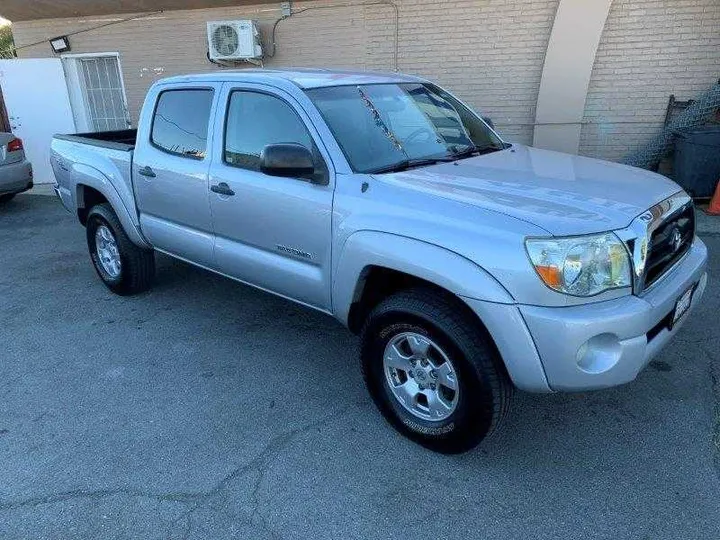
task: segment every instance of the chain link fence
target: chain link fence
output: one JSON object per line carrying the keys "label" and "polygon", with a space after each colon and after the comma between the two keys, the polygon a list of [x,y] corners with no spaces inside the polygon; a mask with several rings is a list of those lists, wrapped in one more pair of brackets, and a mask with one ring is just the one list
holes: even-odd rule
{"label": "chain link fence", "polygon": [[672,150],[677,132],[702,126],[714,117],[720,109],[720,81],[698,98],[683,111],[669,121],[665,127],[644,146],[624,158],[623,163],[647,169],[655,169],[663,158],[667,156]]}

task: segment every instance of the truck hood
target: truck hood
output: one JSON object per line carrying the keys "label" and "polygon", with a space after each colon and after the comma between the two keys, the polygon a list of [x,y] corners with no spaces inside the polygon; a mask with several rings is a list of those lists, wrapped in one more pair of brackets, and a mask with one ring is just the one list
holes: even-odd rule
{"label": "truck hood", "polygon": [[681,189],[677,184],[658,174],[625,165],[514,144],[510,149],[450,163],[444,163],[404,172],[375,176],[378,180],[441,197],[456,200],[514,217],[541,227],[553,235],[574,235],[608,231],[626,227],[637,216]]}

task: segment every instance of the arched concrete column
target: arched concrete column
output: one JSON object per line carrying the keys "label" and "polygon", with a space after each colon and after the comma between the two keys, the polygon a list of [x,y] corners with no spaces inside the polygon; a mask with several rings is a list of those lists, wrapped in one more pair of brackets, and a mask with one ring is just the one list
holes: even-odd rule
{"label": "arched concrete column", "polygon": [[539,147],[577,154],[579,148],[581,123],[583,117],[588,87],[597,49],[612,0],[560,0],[547,48],[537,102],[533,145]]}

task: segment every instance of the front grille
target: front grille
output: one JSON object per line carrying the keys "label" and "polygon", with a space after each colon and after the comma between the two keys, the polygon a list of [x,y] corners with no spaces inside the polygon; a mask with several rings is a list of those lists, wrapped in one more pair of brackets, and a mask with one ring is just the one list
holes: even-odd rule
{"label": "front grille", "polygon": [[648,244],[648,253],[645,270],[645,288],[649,287],[682,258],[691,246],[695,233],[695,221],[694,208],[692,202],[670,216],[653,231]]}

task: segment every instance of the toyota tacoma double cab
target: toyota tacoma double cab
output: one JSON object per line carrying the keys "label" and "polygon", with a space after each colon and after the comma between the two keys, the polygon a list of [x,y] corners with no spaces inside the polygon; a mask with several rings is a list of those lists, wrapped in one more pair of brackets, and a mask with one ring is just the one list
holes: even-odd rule
{"label": "toyota tacoma double cab", "polygon": [[514,388],[534,392],[583,391],[631,382],[677,331],[705,290],[707,249],[695,233],[694,203],[678,185],[658,174],[628,166],[504,142],[491,124],[449,92],[427,80],[405,75],[346,71],[261,69],[175,77],[158,81],[150,87],[136,130],[55,136],[51,159],[61,203],[85,226],[88,249],[97,274],[112,291],[125,296],[147,290],[155,277],[154,252],[160,252],[329,314],[360,336],[359,360],[370,395],[386,419],[403,434],[433,450],[449,453],[468,451],[497,429],[506,415]]}

